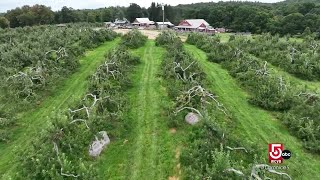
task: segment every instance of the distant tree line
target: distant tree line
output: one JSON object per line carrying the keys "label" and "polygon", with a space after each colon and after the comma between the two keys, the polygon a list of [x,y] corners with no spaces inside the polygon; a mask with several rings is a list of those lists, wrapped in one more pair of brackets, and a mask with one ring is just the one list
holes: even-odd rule
{"label": "distant tree line", "polygon": [[201,3],[189,5],[181,5],[174,8],[180,9],[176,12],[182,16],[179,18],[201,18],[206,20],[214,27],[224,27],[236,31],[258,33],[269,32],[273,34],[277,33],[281,35],[290,34],[302,34],[308,26],[312,32],[319,32],[320,22],[320,4],[306,1],[301,2],[283,2],[271,4],[252,2],[230,2],[208,3]]}
{"label": "distant tree line", "polygon": [[[254,2],[238,2],[198,3],[194,4],[173,6],[165,5],[165,20],[177,24],[183,19],[189,18],[196,19],[200,18],[206,20],[214,27],[224,27],[232,30],[236,32],[245,32],[258,33],[269,32],[273,34],[277,33],[281,35],[290,34],[302,34],[307,27],[313,32],[320,32],[320,4],[312,0],[301,1],[293,0],[286,0],[288,1],[278,3],[270,4]],[[82,22],[100,22],[113,21],[117,18],[126,18],[131,22],[138,17],[149,17],[150,20],[157,21],[162,21],[162,15],[161,4],[153,2],[149,8],[144,8],[134,3],[127,7],[111,7],[92,10],[76,10],[71,8],[63,7],[60,11],[54,12],[48,7],[43,5],[25,6],[11,10],[0,17],[0,27],[16,27],[37,25],[59,23]]]}

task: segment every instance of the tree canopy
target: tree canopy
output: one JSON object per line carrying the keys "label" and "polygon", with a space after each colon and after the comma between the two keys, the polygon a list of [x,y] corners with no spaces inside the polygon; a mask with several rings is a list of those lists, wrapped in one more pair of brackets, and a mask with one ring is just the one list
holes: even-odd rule
{"label": "tree canopy", "polygon": [[[242,2],[219,2],[199,3],[175,6],[165,5],[165,20],[177,24],[184,19],[205,19],[212,27],[223,27],[236,32],[243,32],[260,33],[269,32],[273,34],[277,33],[281,35],[292,34],[302,34],[307,27],[312,32],[320,32],[320,2],[311,0],[304,1],[296,0],[287,0],[287,1],[276,3]],[[83,22],[102,22],[113,21],[118,18],[119,19],[127,18],[131,22],[138,17],[147,17],[151,20],[156,21],[162,21],[163,16],[160,3],[152,2],[149,8],[145,8],[141,7],[137,4],[133,3],[128,7],[111,7],[89,10],[77,10],[67,7],[63,7],[60,11],[54,12],[50,8],[43,5],[25,6],[16,8],[5,13],[4,16],[10,23],[10,27],[33,26],[31,25],[58,23]]]}

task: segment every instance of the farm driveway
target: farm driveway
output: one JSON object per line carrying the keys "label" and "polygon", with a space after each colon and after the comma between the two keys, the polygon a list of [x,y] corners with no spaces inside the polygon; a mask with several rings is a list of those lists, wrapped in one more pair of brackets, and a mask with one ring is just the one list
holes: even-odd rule
{"label": "farm driveway", "polygon": [[[159,30],[139,30],[139,31],[150,39],[152,40],[156,39],[156,37],[162,32]],[[130,29],[114,29],[114,31],[118,33],[125,34],[129,32],[130,31],[132,30]],[[178,36],[180,37],[183,42],[187,41],[186,40],[186,35],[183,36],[183,35]]]}
{"label": "farm driveway", "polygon": [[126,140],[123,139],[118,142],[111,143],[104,155],[101,159],[99,167],[101,176],[107,179],[131,179],[133,180],[166,179],[170,176],[170,172],[174,170],[175,154],[175,148],[174,138],[167,125],[167,120],[162,113],[163,106],[169,103],[166,95],[165,90],[161,85],[162,78],[158,75],[165,50],[155,46],[155,42],[149,40],[145,46],[133,52],[137,56],[141,57],[142,63],[136,69],[136,71],[131,78],[133,81],[133,87],[128,94],[129,105],[130,109],[127,115],[127,119],[132,129]]}

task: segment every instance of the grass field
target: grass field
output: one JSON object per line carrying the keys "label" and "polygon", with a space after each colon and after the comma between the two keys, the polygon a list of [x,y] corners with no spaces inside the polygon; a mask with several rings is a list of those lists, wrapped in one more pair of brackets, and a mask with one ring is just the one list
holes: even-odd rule
{"label": "grass field", "polygon": [[14,135],[8,144],[0,144],[0,174],[5,176],[1,177],[5,179],[13,173],[17,162],[16,163],[17,154],[29,146],[33,136],[35,136],[50,123],[48,121],[50,115],[53,115],[59,111],[67,110],[68,106],[73,102],[80,99],[86,91],[87,85],[87,78],[96,70],[97,66],[101,64],[104,59],[104,56],[106,52],[117,45],[120,39],[118,39],[111,42],[106,42],[94,50],[86,53],[84,57],[80,59],[80,68],[70,77],[62,82],[58,86],[59,88],[49,97],[42,102],[37,109],[27,112],[19,114],[18,126],[14,130]]}
{"label": "grass field", "polygon": [[290,160],[285,161],[284,165],[289,165],[289,174],[296,179],[320,179],[320,157],[309,153],[304,150],[302,146],[301,141],[290,135],[286,128],[281,122],[272,116],[270,112],[265,111],[249,104],[247,100],[248,94],[242,90],[234,79],[230,76],[226,70],[222,69],[220,65],[207,61],[206,53],[191,45],[185,45],[186,49],[193,54],[207,74],[207,77],[211,85],[210,90],[214,92],[218,95],[220,100],[224,105],[232,114],[236,121],[237,125],[233,132],[233,136],[240,140],[244,140],[256,145],[261,148],[265,149],[265,154],[259,154],[259,156],[267,158],[267,153],[268,143],[274,143],[279,142],[284,143],[285,148],[290,150],[293,154]]}
{"label": "grass field", "polygon": [[130,110],[126,116],[128,122],[133,130],[128,134],[128,138],[119,140],[110,145],[103,156],[99,161],[100,175],[108,179],[166,179],[173,173],[175,162],[176,141],[175,134],[170,133],[166,121],[161,109],[169,103],[164,87],[160,85],[162,80],[158,75],[165,50],[155,46],[154,42],[149,40],[145,46],[133,52],[137,56],[141,57],[142,62],[137,68],[135,73],[131,78],[133,81],[133,87],[128,93],[129,106]]}

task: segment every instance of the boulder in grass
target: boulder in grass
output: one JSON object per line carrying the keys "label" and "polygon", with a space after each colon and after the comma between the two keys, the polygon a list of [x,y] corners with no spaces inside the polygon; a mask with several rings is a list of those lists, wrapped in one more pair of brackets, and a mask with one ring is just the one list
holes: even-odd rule
{"label": "boulder in grass", "polygon": [[98,135],[99,137],[96,136],[96,140],[94,141],[93,142],[90,146],[89,153],[89,155],[95,157],[99,156],[102,151],[106,146],[106,145],[110,143],[110,139],[109,136],[108,136],[106,131],[102,131],[98,133]]}
{"label": "boulder in grass", "polygon": [[189,124],[193,125],[199,122],[200,120],[200,118],[198,114],[191,112],[189,112],[185,117],[185,121]]}

